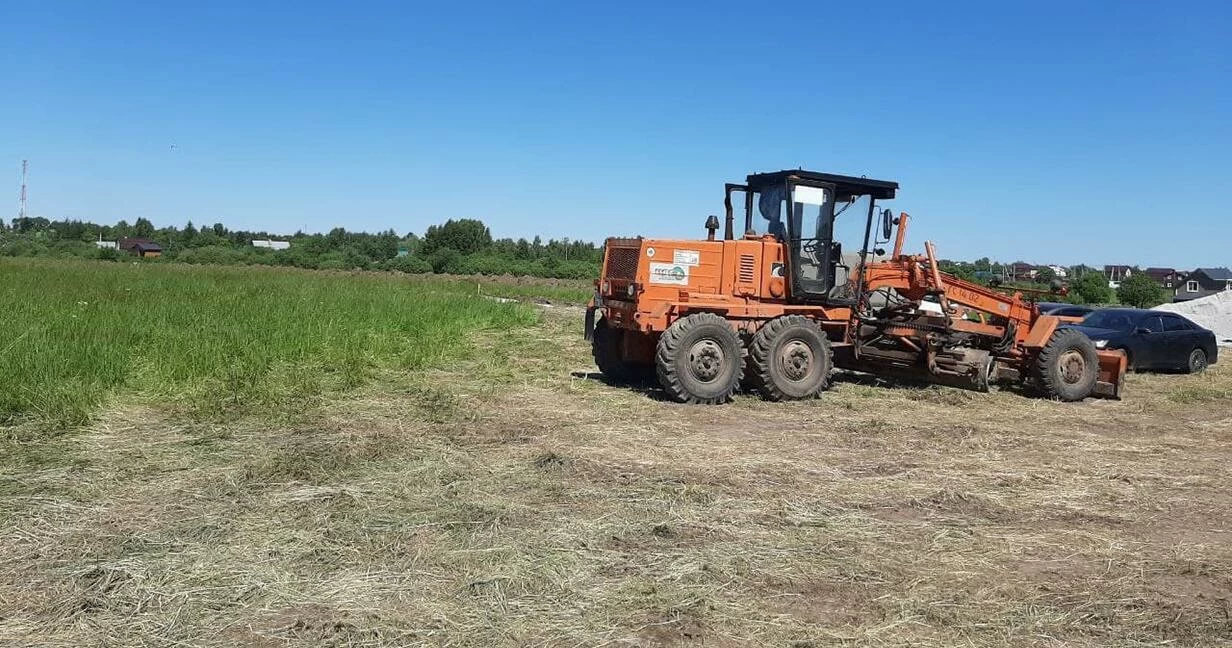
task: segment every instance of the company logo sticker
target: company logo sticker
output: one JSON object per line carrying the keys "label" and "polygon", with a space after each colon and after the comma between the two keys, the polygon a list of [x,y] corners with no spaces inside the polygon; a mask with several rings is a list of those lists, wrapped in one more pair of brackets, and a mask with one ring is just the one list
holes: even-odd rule
{"label": "company logo sticker", "polygon": [[649,271],[649,282],[655,284],[688,285],[689,266],[667,263],[651,263]]}

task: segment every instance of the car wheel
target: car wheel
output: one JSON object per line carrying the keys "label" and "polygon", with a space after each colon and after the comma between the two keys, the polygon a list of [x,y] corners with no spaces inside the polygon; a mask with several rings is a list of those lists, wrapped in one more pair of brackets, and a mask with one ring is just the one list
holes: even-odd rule
{"label": "car wheel", "polygon": [[1189,356],[1187,369],[1188,373],[1193,374],[1200,373],[1206,370],[1208,366],[1208,359],[1204,350],[1197,348],[1191,352]]}

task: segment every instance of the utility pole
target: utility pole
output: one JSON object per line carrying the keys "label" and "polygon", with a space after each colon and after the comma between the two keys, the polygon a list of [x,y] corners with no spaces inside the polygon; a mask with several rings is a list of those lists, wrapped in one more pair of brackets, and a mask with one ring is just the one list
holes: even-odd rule
{"label": "utility pole", "polygon": [[[20,198],[18,219],[23,219],[27,216],[27,183],[28,161],[23,159],[22,164],[22,179],[20,191]],[[22,222],[24,226],[24,220]]]}

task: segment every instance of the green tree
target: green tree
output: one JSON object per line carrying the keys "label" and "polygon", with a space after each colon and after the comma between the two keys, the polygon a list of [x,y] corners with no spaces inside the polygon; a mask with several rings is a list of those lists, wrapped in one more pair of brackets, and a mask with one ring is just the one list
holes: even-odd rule
{"label": "green tree", "polygon": [[431,273],[433,270],[431,263],[425,258],[418,256],[406,256],[388,259],[381,263],[381,268],[383,269],[415,274],[422,274]]}
{"label": "green tree", "polygon": [[129,238],[133,235],[132,228],[125,220],[120,220],[115,226],[111,228],[110,235],[112,238],[117,239]]}
{"label": "green tree", "polygon": [[148,219],[142,218],[138,218],[133,227],[134,236],[143,238],[147,238],[153,236],[155,229],[152,223]]}
{"label": "green tree", "polygon": [[1103,274],[1098,272],[1087,272],[1082,274],[1071,284],[1071,291],[1085,304],[1105,304],[1112,301],[1112,293]]}
{"label": "green tree", "polygon": [[43,217],[23,217],[12,220],[14,229],[20,232],[33,232],[46,230],[50,225],[50,221]]}
{"label": "green tree", "polygon": [[965,262],[956,262],[948,260],[938,260],[938,266],[941,271],[967,281],[974,281],[976,270],[974,266]]}
{"label": "green tree", "polygon": [[191,220],[189,220],[183,230],[180,231],[180,242],[185,247],[191,247],[195,246],[195,240],[198,233]]}
{"label": "green tree", "polygon": [[1165,294],[1163,288],[1146,274],[1141,272],[1135,272],[1121,282],[1117,292],[1118,300],[1123,304],[1140,308],[1148,308],[1156,306],[1165,301]]}
{"label": "green tree", "polygon": [[516,243],[516,247],[515,258],[522,260],[530,260],[533,256],[530,244],[525,238],[519,238]]}
{"label": "green tree", "polygon": [[433,252],[429,259],[433,272],[440,274],[452,273],[453,274],[466,274],[468,269],[468,265],[465,258],[461,253],[454,249],[449,247],[443,247]]}
{"label": "green tree", "polygon": [[443,249],[452,249],[464,255],[472,254],[487,249],[492,243],[492,238],[489,230],[481,221],[473,219],[463,219],[455,220],[451,219],[438,226],[430,226],[424,236],[422,249],[426,253],[430,254]]}
{"label": "green tree", "polygon": [[1035,279],[1036,283],[1051,284],[1057,277],[1056,272],[1051,268],[1046,266],[1042,266],[1037,269]]}
{"label": "green tree", "polygon": [[1102,272],[1084,264],[1081,264],[1070,267],[1069,271],[1070,277],[1075,280],[1076,280],[1088,274],[1094,273],[1102,276]]}
{"label": "green tree", "polygon": [[86,240],[88,229],[87,224],[77,220],[68,220],[66,221],[58,221],[50,223],[50,228],[55,231],[58,238],[65,240]]}

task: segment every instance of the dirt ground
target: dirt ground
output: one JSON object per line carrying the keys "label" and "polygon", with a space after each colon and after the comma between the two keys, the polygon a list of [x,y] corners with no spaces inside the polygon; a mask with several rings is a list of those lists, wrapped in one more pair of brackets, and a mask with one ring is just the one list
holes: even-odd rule
{"label": "dirt ground", "polygon": [[539,328],[485,335],[472,359],[446,372],[384,376],[351,396],[232,423],[195,421],[171,412],[115,407],[88,429],[47,440],[10,435],[0,489],[0,642],[7,645],[506,646],[1136,645],[1232,643],[1232,360],[1203,376],[1131,375],[1125,401],[1047,402],[1008,392],[979,394],[946,388],[883,384],[848,374],[817,401],[771,405],[746,396],[724,407],[690,407],[661,402],[652,391],[612,387],[594,379],[576,309],[548,309]]}

